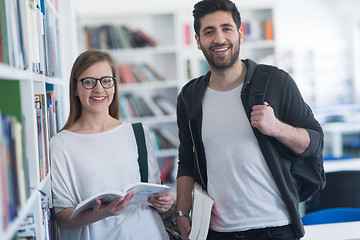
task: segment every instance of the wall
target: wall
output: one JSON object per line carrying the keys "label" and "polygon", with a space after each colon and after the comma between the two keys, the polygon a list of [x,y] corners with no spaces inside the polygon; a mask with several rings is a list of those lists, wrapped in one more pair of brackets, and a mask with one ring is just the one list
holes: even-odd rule
{"label": "wall", "polygon": [[[114,13],[114,12],[141,11],[157,10],[161,11],[177,9],[182,9],[187,10],[191,12],[193,5],[199,0],[183,0],[179,1],[173,0],[154,0],[150,1],[146,0],[132,0],[130,4],[128,0],[101,0],[101,4],[98,4],[99,1],[95,0],[76,0],[77,11],[79,15],[88,14],[93,14],[109,12]],[[272,4],[275,0],[235,0],[235,2],[240,9],[243,6],[251,7],[252,6],[260,6]]]}

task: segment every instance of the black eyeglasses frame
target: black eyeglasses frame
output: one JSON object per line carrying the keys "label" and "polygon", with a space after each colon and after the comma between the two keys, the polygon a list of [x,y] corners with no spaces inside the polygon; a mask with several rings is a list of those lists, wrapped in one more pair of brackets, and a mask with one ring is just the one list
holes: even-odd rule
{"label": "black eyeglasses frame", "polygon": [[[86,89],[90,90],[95,88],[97,84],[98,80],[99,81],[101,85],[104,89],[108,89],[112,88],[115,84],[114,84],[116,80],[116,78],[111,76],[103,76],[105,77],[98,78],[90,77],[86,77],[75,81],[77,82],[81,82],[83,87]],[[91,88],[85,87],[84,84],[84,80],[86,79],[91,79],[95,80],[95,85]],[[112,85],[109,87],[105,87],[102,82],[103,78],[104,79],[107,78],[111,78],[112,80]]]}

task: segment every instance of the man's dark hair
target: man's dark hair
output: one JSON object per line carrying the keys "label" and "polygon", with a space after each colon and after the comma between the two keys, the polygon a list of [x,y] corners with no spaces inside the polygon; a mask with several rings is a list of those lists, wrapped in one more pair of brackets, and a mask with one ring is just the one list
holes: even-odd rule
{"label": "man's dark hair", "polygon": [[231,12],[234,21],[237,27],[237,29],[240,29],[241,23],[241,17],[239,12],[235,4],[232,2],[228,0],[202,0],[194,5],[193,15],[194,19],[194,27],[195,33],[199,36],[201,35],[199,34],[200,28],[200,19],[204,16],[208,14],[213,13],[217,11],[222,11]]}

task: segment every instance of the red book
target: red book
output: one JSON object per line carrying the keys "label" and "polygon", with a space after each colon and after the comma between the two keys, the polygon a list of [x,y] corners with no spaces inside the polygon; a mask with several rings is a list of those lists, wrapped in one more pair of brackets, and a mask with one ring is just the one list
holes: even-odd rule
{"label": "red book", "polygon": [[191,43],[191,35],[190,24],[185,24],[184,27],[184,39],[185,45],[189,46]]}
{"label": "red book", "polygon": [[119,64],[120,79],[121,83],[135,83],[136,81],[134,76],[130,69],[129,65],[123,64]]}
{"label": "red book", "polygon": [[164,183],[167,182],[169,176],[172,169],[173,164],[174,160],[175,159],[169,158],[168,157],[165,161],[163,166],[161,170],[161,179]]}

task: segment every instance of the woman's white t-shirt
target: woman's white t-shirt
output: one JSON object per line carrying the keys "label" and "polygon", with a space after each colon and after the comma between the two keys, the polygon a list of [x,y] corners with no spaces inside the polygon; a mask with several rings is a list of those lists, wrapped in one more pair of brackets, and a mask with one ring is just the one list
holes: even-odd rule
{"label": "woman's white t-shirt", "polygon": [[[65,130],[61,131],[52,138],[50,144],[53,202],[56,212],[68,207],[75,207],[78,203],[95,194],[109,190],[121,190],[130,183],[140,182],[140,174],[137,160],[138,156],[136,140],[130,123],[123,123],[117,127],[107,131],[95,134],[80,134]],[[62,238],[68,240],[72,239],[91,240],[104,239],[108,240],[117,239],[125,240],[130,239],[169,239],[161,219],[156,210],[146,205],[130,202],[120,215],[109,217],[84,227],[61,231]],[[148,152],[148,169],[149,183],[160,183],[160,173],[156,157],[147,132],[145,128],[146,143]]]}

